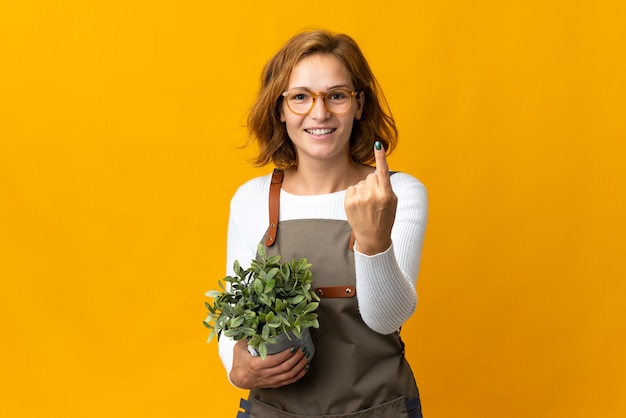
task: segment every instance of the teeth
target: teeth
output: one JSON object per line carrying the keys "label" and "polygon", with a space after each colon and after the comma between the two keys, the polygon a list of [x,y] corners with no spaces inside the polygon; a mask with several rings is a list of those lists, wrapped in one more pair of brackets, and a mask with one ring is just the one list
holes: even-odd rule
{"label": "teeth", "polygon": [[323,135],[328,134],[334,131],[334,129],[308,129],[307,132],[314,135]]}

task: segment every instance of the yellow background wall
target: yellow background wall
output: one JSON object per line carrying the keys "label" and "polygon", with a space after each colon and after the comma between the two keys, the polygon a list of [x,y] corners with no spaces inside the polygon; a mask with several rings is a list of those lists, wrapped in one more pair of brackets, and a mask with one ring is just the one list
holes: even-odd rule
{"label": "yellow background wall", "polygon": [[626,417],[625,201],[626,7],[622,0],[574,1],[316,1],[63,1],[1,0],[0,11],[0,417],[233,417],[241,392],[230,387],[220,365],[215,344],[205,344],[203,293],[223,277],[228,200],[239,184],[270,169],[252,169],[247,161],[254,150],[236,150],[246,140],[245,113],[255,94],[261,66],[287,38],[303,27],[317,26],[351,34],[360,43],[385,91],[401,131],[401,144],[391,159],[392,168],[417,175],[429,188],[430,215],[419,285],[420,307],[403,331],[428,418],[473,417]]}

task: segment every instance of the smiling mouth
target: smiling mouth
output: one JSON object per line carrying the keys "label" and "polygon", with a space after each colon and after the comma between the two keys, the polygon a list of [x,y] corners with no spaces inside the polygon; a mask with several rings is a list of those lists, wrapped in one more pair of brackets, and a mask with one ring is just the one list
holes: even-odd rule
{"label": "smiling mouth", "polygon": [[329,129],[331,128],[327,129],[305,129],[306,132],[310,134],[319,136],[320,135],[324,135],[329,134],[335,131],[335,129]]}

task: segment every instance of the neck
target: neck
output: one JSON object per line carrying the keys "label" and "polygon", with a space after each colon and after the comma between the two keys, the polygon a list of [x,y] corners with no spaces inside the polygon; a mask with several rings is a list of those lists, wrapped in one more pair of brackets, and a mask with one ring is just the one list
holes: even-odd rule
{"label": "neck", "polygon": [[348,186],[353,185],[364,179],[369,173],[374,171],[373,168],[365,165],[348,162],[346,164],[336,165],[324,164],[318,161],[317,164],[304,164],[300,163],[297,168],[286,170],[283,186],[284,190],[292,194],[301,195],[315,195],[332,193],[345,190]]}

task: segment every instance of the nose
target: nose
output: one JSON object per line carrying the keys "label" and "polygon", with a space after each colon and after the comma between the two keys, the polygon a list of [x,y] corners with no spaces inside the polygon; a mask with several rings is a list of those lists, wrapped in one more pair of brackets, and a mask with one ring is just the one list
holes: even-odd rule
{"label": "nose", "polygon": [[314,105],[309,114],[310,117],[316,120],[324,120],[328,118],[331,114],[326,107],[324,100],[324,95],[319,93],[315,97]]}

